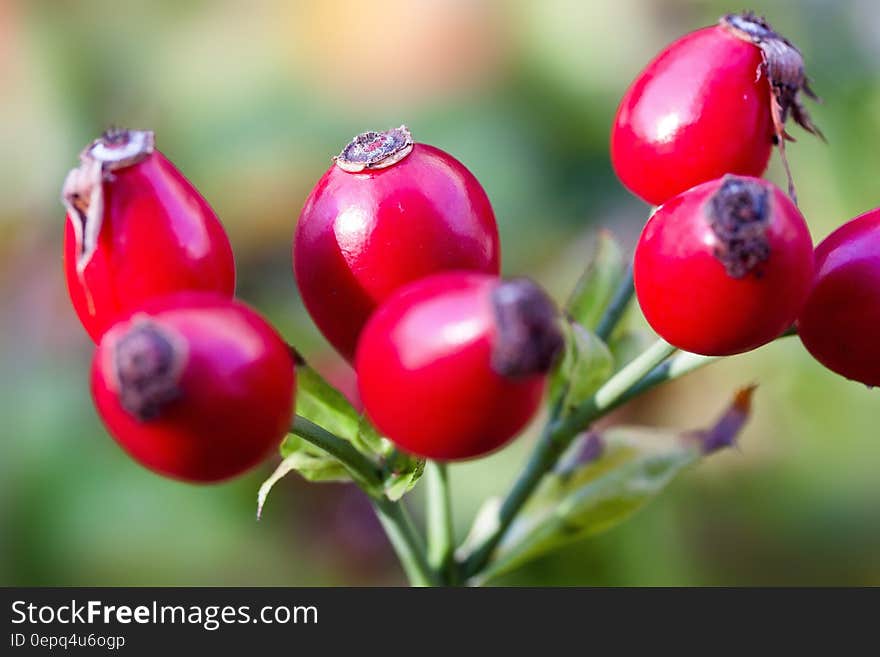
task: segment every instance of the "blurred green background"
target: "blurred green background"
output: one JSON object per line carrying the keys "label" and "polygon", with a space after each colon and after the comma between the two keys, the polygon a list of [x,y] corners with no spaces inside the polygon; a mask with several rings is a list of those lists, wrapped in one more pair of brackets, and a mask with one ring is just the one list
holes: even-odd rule
{"label": "blurred green background", "polygon": [[[83,146],[111,124],[155,129],[159,146],[201,190],[224,220],[236,252],[240,296],[260,309],[324,372],[342,382],[350,375],[328,350],[303,310],[291,273],[289,243],[304,196],[345,142],[357,132],[407,123],[417,139],[449,150],[471,168],[486,187],[500,222],[506,272],[531,274],[562,300],[585,263],[598,226],[610,227],[630,250],[649,210],[620,187],[610,168],[606,142],[616,103],[633,76],[667,41],[743,7],[715,1],[653,0],[499,2],[416,0],[66,2],[0,0],[0,458],[0,585],[312,585],[404,583],[380,529],[358,491],[342,485],[307,485],[292,474],[272,492],[263,520],[255,521],[255,490],[274,464],[228,485],[196,487],[165,480],[133,464],[104,432],[90,402],[87,379],[92,347],[69,305],[61,271],[61,182]],[[877,393],[834,376],[812,361],[794,338],[724,362],[663,389],[616,415],[619,421],[691,428],[707,423],[743,383],[759,382],[754,415],[738,449],[712,457],[626,525],[541,560],[502,581],[511,584],[669,585],[880,584],[880,444]],[[828,146],[793,128],[799,142],[788,149],[803,208],[817,241],[846,219],[880,204],[880,5],[874,0],[755,1],[749,4],[800,46],[823,104],[809,108],[828,138]],[[452,468],[457,524],[462,535],[482,498],[505,491],[531,444],[528,436],[495,456]],[[783,181],[776,155],[769,177]],[[418,494],[408,499],[419,513]]]}

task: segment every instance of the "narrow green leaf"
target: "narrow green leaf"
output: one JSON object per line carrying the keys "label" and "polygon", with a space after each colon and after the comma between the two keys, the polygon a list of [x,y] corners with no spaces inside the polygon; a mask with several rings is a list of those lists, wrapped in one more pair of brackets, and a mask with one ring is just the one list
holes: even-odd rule
{"label": "narrow green leaf", "polygon": [[629,517],[657,495],[686,468],[707,454],[732,445],[749,416],[753,387],[738,392],[731,404],[713,425],[706,430],[685,432],[639,427],[615,427],[601,434],[587,434],[566,453],[554,472],[549,475],[524,511],[511,526],[488,568],[479,578],[481,582],[509,571],[529,560],[567,543],[605,531]]}
{"label": "narrow green leaf", "polygon": [[562,414],[578,405],[590,397],[613,372],[613,359],[610,351],[603,341],[579,324],[565,323],[565,351],[551,379],[550,398],[554,405],[559,405]]}
{"label": "narrow green leaf", "polygon": [[361,425],[362,421],[360,414],[337,389],[332,386],[309,366],[297,367],[297,381],[296,414],[305,418],[333,433],[354,443],[362,431]]}
{"label": "narrow green leaf", "polygon": [[593,257],[578,281],[565,309],[568,315],[578,323],[591,330],[595,329],[604,311],[611,299],[626,270],[626,263],[622,250],[610,232],[606,230],[598,232],[596,245]]}
{"label": "narrow green leaf", "polygon": [[382,457],[387,448],[385,441],[365,416],[358,412],[345,397],[344,395],[331,385],[314,370],[306,365],[297,369],[297,404],[296,413],[342,438],[346,439],[361,452],[369,456]]}
{"label": "narrow green leaf", "polygon": [[393,501],[397,501],[412,489],[419,480],[424,472],[426,460],[413,457],[409,457],[401,470],[390,473],[385,480],[385,493],[388,498]]}
{"label": "narrow green leaf", "polygon": [[352,481],[351,477],[342,463],[319,448],[295,435],[289,434],[282,444],[281,449],[283,460],[269,478],[264,481],[258,492],[258,505],[257,514],[259,518],[268,495],[274,485],[291,471],[295,471],[308,480],[314,482],[335,482]]}
{"label": "narrow green leaf", "polygon": [[386,496],[395,502],[412,489],[418,482],[424,472],[426,460],[397,450],[391,442],[386,439],[382,439],[384,444],[383,450],[385,462],[383,469],[383,483]]}
{"label": "narrow green leaf", "polygon": [[352,440],[352,442],[360,451],[371,454],[382,455],[387,449],[388,442],[382,437],[365,416],[361,416],[358,423],[356,434]]}
{"label": "narrow green leaf", "polygon": [[671,449],[651,449],[633,443],[620,429],[613,438],[606,438],[606,453],[594,463],[589,463],[565,477],[553,474],[543,492],[513,524],[498,549],[493,561],[483,575],[484,580],[495,577],[562,545],[605,531],[629,517],[667,486],[683,468],[695,462],[701,454],[696,445],[680,443]]}

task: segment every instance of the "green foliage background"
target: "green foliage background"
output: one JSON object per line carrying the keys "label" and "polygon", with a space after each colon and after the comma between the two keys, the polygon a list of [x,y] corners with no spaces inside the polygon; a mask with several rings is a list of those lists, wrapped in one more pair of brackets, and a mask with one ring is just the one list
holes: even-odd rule
{"label": "green foliage background", "polygon": [[[505,272],[533,275],[562,300],[584,265],[598,227],[609,227],[630,249],[649,210],[620,187],[610,168],[606,139],[616,103],[631,78],[663,44],[740,6],[715,1],[659,0],[492,2],[387,0],[301,2],[260,1],[57,2],[4,0],[0,5],[0,420],[0,585],[179,584],[244,585],[398,584],[403,580],[377,523],[356,490],[338,484],[309,485],[292,475],[279,484],[260,523],[255,520],[256,488],[275,463],[230,484],[198,488],[158,478],[130,461],[105,433],[90,403],[87,376],[92,347],[68,304],[61,271],[61,182],[83,145],[112,123],[156,129],[159,146],[206,195],[230,231],[240,274],[239,295],[268,315],[325,375],[344,383],[351,374],[339,365],[305,315],[290,272],[289,242],[303,198],[343,143],[362,130],[408,123],[418,140],[441,146],[463,160],[485,184],[501,224]],[[615,414],[616,421],[687,427],[704,426],[742,383],[759,382],[754,416],[738,449],[714,456],[624,526],[540,560],[502,581],[514,584],[675,585],[801,584],[880,584],[880,448],[877,393],[835,377],[811,360],[794,339],[702,370]],[[829,144],[804,136],[789,150],[802,208],[818,241],[846,218],[880,205],[880,6],[873,0],[793,0],[750,4],[801,47],[823,105],[811,108]],[[460,534],[483,498],[505,491],[531,443],[528,436],[495,456],[451,469]],[[770,177],[783,181],[776,157]]]}

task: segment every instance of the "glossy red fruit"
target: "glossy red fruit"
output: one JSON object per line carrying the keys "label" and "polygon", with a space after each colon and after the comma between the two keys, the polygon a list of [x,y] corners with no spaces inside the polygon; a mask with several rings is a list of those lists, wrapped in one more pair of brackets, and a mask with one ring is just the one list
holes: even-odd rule
{"label": "glossy red fruit", "polygon": [[224,230],[212,209],[190,182],[155,148],[153,132],[117,130],[106,133],[81,153],[81,165],[70,172],[64,185],[63,198],[67,211],[64,251],[65,271],[69,294],[80,320],[95,342],[117,317],[152,297],[185,290],[213,291],[229,296],[234,292],[235,274],[232,250]]}
{"label": "glossy red fruit", "polygon": [[263,318],[243,304],[214,293],[187,292],[152,299],[105,332],[94,357],[92,368],[92,392],[100,416],[112,436],[137,461],[162,475],[194,482],[212,482],[235,476],[254,466],[276,449],[288,430],[293,412],[295,375],[289,347]]}
{"label": "glossy red fruit", "polygon": [[370,132],[357,136],[344,150],[312,190],[300,215],[293,246],[294,273],[306,308],[325,337],[349,362],[353,359],[359,333],[376,306],[405,284],[437,272],[449,270],[470,270],[495,274],[499,273],[499,238],[493,211],[485,192],[474,176],[451,155],[426,144],[414,144],[406,127],[381,133]]}
{"label": "glossy red fruit", "polygon": [[791,199],[768,181],[750,177],[728,176],[705,183],[669,200],[649,219],[637,245],[634,258],[635,291],[647,321],[662,338],[684,350],[706,355],[721,356],[747,351],[771,341],[793,324],[810,290],[813,271],[812,243],[807,225]]}
{"label": "glossy red fruit", "polygon": [[363,331],[358,347],[356,364],[362,401],[375,426],[404,451],[430,458],[448,460],[478,457],[504,445],[528,423],[539,407],[547,373],[563,343],[554,305],[538,287],[526,279],[501,280],[492,276],[467,272],[451,272],[434,275],[403,288],[381,305]]}
{"label": "glossy red fruit", "polygon": [[880,342],[877,337],[877,328],[880,324],[880,207],[846,223],[831,234],[816,249],[816,275],[814,285],[798,322],[798,331],[804,345],[815,358],[831,370],[847,378],[872,386],[880,386]]}
{"label": "glossy red fruit", "polygon": [[688,34],[665,48],[637,77],[623,97],[612,128],[611,153],[613,166],[626,188],[655,206],[694,186],[729,173],[760,176],[766,168],[775,136],[781,147],[786,137],[784,123],[788,114],[809,131],[818,132],[797,98],[800,90],[813,97],[805,77],[802,58],[797,49],[753,14],[725,15],[717,25]]}

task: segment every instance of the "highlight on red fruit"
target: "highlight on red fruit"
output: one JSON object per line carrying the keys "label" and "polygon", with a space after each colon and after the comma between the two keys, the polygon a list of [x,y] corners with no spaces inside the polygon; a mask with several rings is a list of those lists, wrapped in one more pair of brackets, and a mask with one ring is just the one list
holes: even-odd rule
{"label": "highlight on red fruit", "polygon": [[729,355],[754,349],[776,338],[794,323],[809,293],[813,274],[812,240],[806,222],[790,198],[773,184],[757,178],[730,175],[698,186],[666,202],[647,222],[634,254],[635,289],[640,306],[649,324],[660,336],[679,349],[711,356]]}
{"label": "highlight on red fruit", "polygon": [[361,395],[367,414],[379,430],[404,451],[429,458],[445,460],[473,458],[495,450],[513,438],[538,412],[547,374],[563,344],[555,305],[538,286],[526,279],[503,280],[493,276],[469,272],[450,272],[434,275],[403,288],[387,300],[370,319],[359,341],[356,364]]}
{"label": "highlight on red fruit", "polygon": [[819,244],[815,253],[816,273],[814,285],[798,321],[798,333],[805,347],[818,361],[833,371],[847,378],[872,386],[880,386],[880,343],[877,338],[877,328],[880,324],[880,207],[853,219],[840,227]]}
{"label": "highlight on red fruit", "polygon": [[361,330],[377,306],[405,284],[444,270],[469,270],[498,275],[500,264],[499,235],[493,211],[484,189],[470,171],[451,155],[430,145],[415,142],[405,126],[384,132],[366,132],[354,138],[343,150],[310,193],[300,215],[293,244],[293,270],[305,305],[320,331],[343,357],[352,362]]}
{"label": "highlight on red fruit", "polygon": [[113,326],[102,337],[92,364],[92,393],[100,417],[115,440],[139,463],[165,476],[195,482],[214,482],[246,472],[274,451],[288,431],[294,407],[295,374],[289,348],[269,323],[249,307],[217,293],[186,292],[151,299]]}
{"label": "highlight on red fruit", "polygon": [[67,211],[64,245],[65,276],[70,297],[81,323],[96,342],[116,318],[152,297],[185,290],[210,291],[232,296],[235,284],[235,270],[231,246],[222,225],[208,203],[176,167],[155,148],[153,132],[112,129],[87,146],[80,156],[81,164],[69,173],[63,186],[62,199]]}
{"label": "highlight on red fruit", "polygon": [[617,111],[611,134],[612,165],[626,188],[654,206],[690,188],[729,173],[758,177],[765,171],[774,142],[778,144],[784,161],[784,142],[791,139],[784,127],[789,115],[808,132],[821,135],[801,103],[800,91],[815,99],[804,71],[803,59],[798,49],[763,20],[750,12],[723,16],[717,25],[700,29],[672,43],[644,68],[626,92]]}

